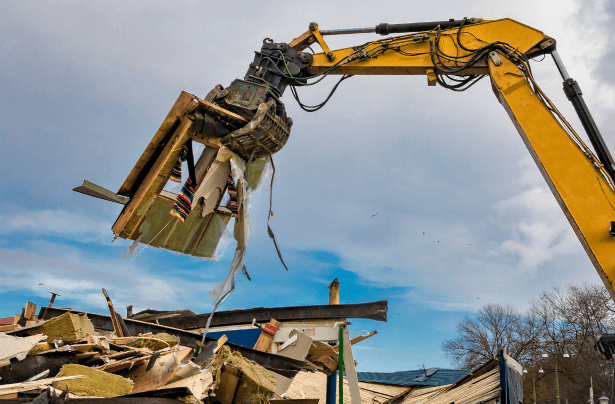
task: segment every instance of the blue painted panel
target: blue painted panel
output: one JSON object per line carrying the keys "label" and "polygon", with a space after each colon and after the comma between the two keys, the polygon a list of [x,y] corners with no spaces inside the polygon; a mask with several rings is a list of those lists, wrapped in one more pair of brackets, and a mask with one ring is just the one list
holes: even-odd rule
{"label": "blue painted panel", "polygon": [[262,331],[261,329],[256,328],[252,329],[245,329],[228,331],[216,332],[209,332],[206,336],[217,339],[221,337],[222,335],[226,335],[228,339],[228,342],[246,347],[252,348],[257,341]]}

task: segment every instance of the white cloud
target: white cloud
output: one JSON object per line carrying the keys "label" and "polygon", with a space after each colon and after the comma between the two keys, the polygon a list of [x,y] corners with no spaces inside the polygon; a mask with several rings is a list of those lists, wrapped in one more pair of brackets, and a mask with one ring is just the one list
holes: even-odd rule
{"label": "white cloud", "polygon": [[501,225],[508,227],[511,237],[501,243],[501,248],[519,257],[518,270],[523,271],[534,271],[539,265],[553,260],[555,256],[561,256],[579,253],[579,242],[568,222],[563,216],[562,212],[553,195],[536,169],[529,166],[535,164],[528,156],[520,165],[520,182],[524,187],[518,195],[496,204],[496,209],[501,216],[510,219]]}
{"label": "white cloud", "polygon": [[94,308],[103,313],[106,305],[101,289],[105,288],[112,297],[114,304],[118,309],[132,304],[137,311],[149,308],[156,309],[175,309],[189,304],[193,307],[203,308],[208,307],[210,302],[206,300],[203,291],[210,290],[215,286],[215,282],[204,282],[197,276],[193,276],[188,279],[180,274],[155,272],[135,260],[105,259],[62,244],[47,243],[44,252],[39,252],[11,249],[0,249],[0,272],[3,278],[2,292],[30,290],[43,299],[47,299],[50,291],[61,294],[55,304],[61,307],[68,305],[81,309],[85,307]]}
{"label": "white cloud", "polygon": [[51,235],[60,236],[69,239],[87,243],[108,243],[112,240],[111,223],[103,220],[99,220],[85,215],[60,209],[28,209],[12,205],[3,205],[0,211],[0,235],[5,235],[13,233],[19,233],[33,235]]}

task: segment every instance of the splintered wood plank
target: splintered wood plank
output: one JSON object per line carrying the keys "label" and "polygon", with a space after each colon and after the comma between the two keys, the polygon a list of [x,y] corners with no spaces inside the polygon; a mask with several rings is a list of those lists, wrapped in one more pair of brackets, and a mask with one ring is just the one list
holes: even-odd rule
{"label": "splintered wood plank", "polygon": [[96,356],[100,357],[100,354],[97,352],[83,352],[85,353],[80,353],[75,355],[77,359],[81,360],[85,359],[89,359]]}
{"label": "splintered wood plank", "polygon": [[[350,344],[353,345],[366,339],[378,333],[375,330],[366,334],[355,337],[350,340]],[[336,345],[332,348],[336,351],[339,351],[339,343],[338,345]]]}
{"label": "splintered wood plank", "polygon": [[28,320],[33,320],[36,312],[37,305],[29,301],[28,300],[26,305],[24,317]]}
{"label": "splintered wood plank", "polygon": [[315,362],[317,362],[321,363],[328,369],[332,372],[333,372],[338,369],[338,361],[328,356],[323,356],[318,358],[314,359]]}
{"label": "splintered wood plank", "polygon": [[114,329],[114,332],[117,337],[124,337],[122,328],[121,327],[119,321],[116,316],[115,313],[112,301],[104,288],[102,288],[102,291],[105,298],[107,302],[109,311],[110,312],[110,316],[112,320],[112,324]]}
{"label": "splintered wood plank", "polygon": [[119,195],[131,197],[139,186],[138,177],[145,177],[143,171],[147,169],[147,166],[153,164],[153,160],[157,159],[156,151],[161,145],[165,137],[175,122],[183,116],[187,110],[191,109],[191,104],[195,104],[194,99],[194,95],[182,91],[178,98],[154,136],[149,143],[117,193]]}
{"label": "splintered wood plank", "polygon": [[146,391],[156,390],[163,387],[171,378],[174,372],[179,365],[191,355],[192,348],[184,348],[171,354],[164,355],[159,357],[151,368],[148,370],[149,361],[134,367],[123,376],[134,381],[132,393],[136,393]]}
{"label": "splintered wood plank", "polygon": [[128,238],[132,233],[135,239],[137,234],[133,232],[134,227],[138,224],[146,212],[141,215],[137,214],[142,207],[149,201],[156,196],[163,183],[167,179],[172,167],[177,160],[184,144],[190,138],[192,123],[187,117],[183,117],[179,126],[175,131],[149,171],[131,199],[115,222],[112,228],[113,233],[123,238]]}
{"label": "splintered wood plank", "polygon": [[118,360],[118,361],[99,366],[97,369],[111,373],[124,369],[128,368],[132,368],[138,365],[146,364],[150,361],[150,356],[143,357],[136,358],[130,358],[122,360]]}
{"label": "splintered wood plank", "polygon": [[221,347],[228,341],[228,337],[226,335],[222,335],[216,342],[216,345],[213,351],[214,354],[218,352]]}
{"label": "splintered wood plank", "polygon": [[132,348],[134,348],[127,344],[130,344],[138,340],[146,342],[150,341],[161,347],[155,350],[158,350],[170,347],[169,343],[163,340],[156,338],[141,336],[135,336],[133,337],[125,337],[109,339],[108,341],[116,345],[125,346],[127,345]]}
{"label": "splintered wood plank", "polygon": [[48,378],[39,380],[31,382],[25,382],[2,385],[0,385],[0,395],[10,394],[18,392],[23,392],[36,389],[43,388],[55,382],[72,380],[77,379],[82,379],[86,377],[82,375],[75,375],[73,376],[60,377]]}
{"label": "splintered wood plank", "polygon": [[338,356],[338,351],[331,346],[320,341],[314,341],[309,351],[309,357],[316,358],[323,356]]}

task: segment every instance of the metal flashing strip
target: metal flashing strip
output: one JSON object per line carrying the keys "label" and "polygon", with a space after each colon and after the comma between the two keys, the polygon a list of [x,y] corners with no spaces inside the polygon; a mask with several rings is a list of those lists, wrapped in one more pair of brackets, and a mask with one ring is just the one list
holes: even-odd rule
{"label": "metal flashing strip", "polygon": [[119,195],[105,188],[86,180],[85,179],[82,185],[73,189],[74,191],[90,196],[109,201],[124,205],[128,204],[129,198]]}

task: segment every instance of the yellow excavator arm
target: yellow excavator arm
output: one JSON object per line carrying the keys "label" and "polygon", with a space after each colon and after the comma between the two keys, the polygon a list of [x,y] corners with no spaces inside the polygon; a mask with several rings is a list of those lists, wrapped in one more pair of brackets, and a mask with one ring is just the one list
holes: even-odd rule
{"label": "yellow excavator arm", "polygon": [[[510,19],[487,21],[479,19],[462,19],[427,23],[381,24],[373,28],[324,31],[313,22],[306,32],[288,44],[265,39],[243,79],[236,79],[226,88],[217,85],[204,99],[183,92],[117,194],[88,182],[74,190],[126,205],[112,228],[115,235],[156,247],[196,256],[213,257],[220,238],[231,217],[235,217],[235,235],[239,246],[245,249],[244,231],[246,214],[242,214],[243,189],[252,189],[270,156],[281,149],[289,139],[292,123],[280,98],[288,88],[303,110],[314,111],[319,109],[329,100],[310,108],[300,102],[296,87],[316,84],[328,75],[342,75],[340,82],[352,75],[426,75],[428,85],[439,85],[455,91],[463,91],[481,79],[489,76],[496,98],[503,105],[605,285],[615,299],[615,262],[615,164],[585,104],[578,84],[569,77],[557,53],[555,40],[537,30]],[[564,80],[564,90],[579,116],[593,148],[587,146],[535,82],[530,67],[530,58],[551,53]],[[331,51],[323,38],[328,35],[361,33],[373,32],[387,36],[353,47]],[[179,175],[184,157],[187,161],[189,177],[179,194],[164,191],[164,185]],[[206,147],[200,156],[192,155],[192,141]],[[319,44],[324,52],[315,54],[304,51],[313,44]],[[268,232],[280,254],[275,238],[269,228]],[[227,190],[231,199],[223,198]]]}
{"label": "yellow excavator arm", "polygon": [[[507,112],[547,183],[612,297],[615,298],[615,229],[611,223],[615,220],[615,194],[613,184],[613,161],[584,103],[577,83],[570,79],[555,50],[555,40],[537,30],[510,19],[487,21],[473,19],[460,22],[422,23],[422,31],[372,41],[360,46],[330,51],[324,40],[325,35],[375,31],[385,34],[386,23],[372,29],[320,31],[317,24],[311,23],[308,31],[291,42],[289,46],[300,52],[317,42],[324,52],[313,55],[313,62],[306,69],[309,74],[374,75],[426,75],[429,85],[441,84],[455,90],[463,89],[482,77],[489,76],[495,95]],[[551,52],[564,79],[564,90],[577,111],[594,147],[595,154],[580,138],[542,91],[533,78],[529,64],[530,58]],[[412,24],[398,24],[396,30],[413,30]],[[442,29],[448,23],[453,26]]]}

